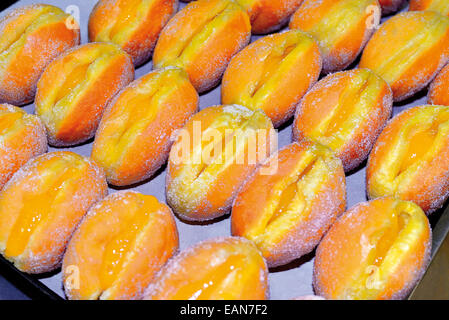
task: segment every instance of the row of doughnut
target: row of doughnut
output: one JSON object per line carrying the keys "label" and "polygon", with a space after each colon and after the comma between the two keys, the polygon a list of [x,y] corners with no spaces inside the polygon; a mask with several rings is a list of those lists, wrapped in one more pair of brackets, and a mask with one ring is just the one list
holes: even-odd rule
{"label": "row of doughnut", "polygon": [[[400,9],[404,0],[196,0],[177,12],[178,0],[100,1],[89,17],[89,44],[80,45],[79,25],[57,6],[33,5],[15,9],[0,20],[0,128],[0,253],[23,272],[38,274],[62,268],[65,293],[71,299],[268,299],[268,268],[284,265],[315,250],[313,284],[316,294],[328,299],[399,299],[407,296],[422,276],[430,260],[431,230],[426,216],[443,206],[449,194],[449,66],[449,4],[443,0],[410,1],[410,11],[397,14],[380,25],[380,16]],[[231,237],[205,241],[179,253],[178,232],[172,210],[182,221],[209,222],[231,212]],[[167,162],[166,205],[154,197],[131,191],[121,191],[108,195],[108,185],[128,187],[151,178]],[[346,211],[346,174],[361,166],[367,158],[366,191],[370,201],[359,204]],[[394,103],[408,98],[429,85],[428,105],[410,108],[390,120]],[[221,83],[221,104],[198,111],[199,95]],[[293,119],[293,143],[276,151],[276,129]],[[67,147],[83,144],[94,137],[91,158],[68,151],[47,152],[48,146]],[[154,70],[134,81],[134,69],[152,56]],[[248,45],[251,35],[276,31],[289,22],[290,30],[264,36]],[[35,116],[15,106],[35,102]],[[210,145],[222,147],[223,153],[204,154]],[[343,71],[361,55],[358,68]],[[251,140],[256,131],[258,141]]]}

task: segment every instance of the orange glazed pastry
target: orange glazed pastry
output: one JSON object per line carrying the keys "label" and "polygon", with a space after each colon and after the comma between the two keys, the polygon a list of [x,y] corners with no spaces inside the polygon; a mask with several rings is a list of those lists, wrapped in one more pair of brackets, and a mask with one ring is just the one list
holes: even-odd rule
{"label": "orange glazed pastry", "polygon": [[246,9],[250,17],[252,29],[252,33],[261,34],[272,32],[280,28],[287,23],[290,17],[304,0],[236,0],[240,5]]}
{"label": "orange glazed pastry", "polygon": [[285,32],[267,36],[256,41],[244,49],[232,59],[223,77],[221,92],[222,104],[240,104],[252,109],[262,109],[271,119],[276,127],[280,126],[292,116],[296,106],[304,94],[319,77],[321,70],[321,57],[317,43],[311,36],[298,30],[292,30]]}
{"label": "orange glazed pastry", "polygon": [[160,300],[260,300],[268,298],[268,284],[267,277],[268,271],[264,259],[253,243],[243,238],[229,237],[204,241],[183,251],[170,260],[160,271],[145,292],[145,299]]}
{"label": "orange glazed pastry", "polygon": [[449,65],[446,65],[437,76],[430,85],[427,97],[427,100],[429,104],[449,106],[449,94],[448,90],[449,84]]}
{"label": "orange glazed pastry", "polygon": [[259,109],[254,111],[238,105],[208,107],[194,115],[179,133],[170,152],[166,180],[166,192],[167,202],[180,217],[186,220],[201,221],[210,220],[228,213],[240,187],[257,165],[264,160],[274,151],[276,139],[275,133],[270,119]]}
{"label": "orange glazed pastry", "polygon": [[356,205],[343,215],[330,229],[317,248],[314,264],[313,281],[316,294],[328,299],[370,300],[405,299],[424,273],[429,262],[431,250],[431,231],[429,223],[423,211],[414,203],[387,197]]}
{"label": "orange glazed pastry", "polygon": [[390,14],[399,10],[403,4],[404,4],[405,0],[379,0],[380,5],[382,9],[382,13],[385,14]]}
{"label": "orange glazed pastry", "polygon": [[380,13],[380,8],[377,0],[305,0],[293,16],[290,22],[290,29],[300,29],[309,33],[317,39],[323,55],[323,72],[327,73],[342,70],[349,66],[357,57],[364,47],[366,43],[379,23],[380,18],[380,14],[375,14],[376,9]]}
{"label": "orange glazed pastry", "polygon": [[141,299],[144,290],[151,281],[156,273],[177,250],[178,246],[178,235],[175,221],[170,209],[164,204],[159,202],[155,197],[141,194],[133,191],[122,191],[110,195],[99,202],[91,208],[71,239],[64,257],[62,269],[66,295],[70,299],[81,299],[85,300],[106,299],[112,300],[121,299]]}
{"label": "orange glazed pastry", "polygon": [[342,161],[345,171],[350,171],[360,165],[367,157],[374,143],[390,116],[392,111],[392,92],[387,83],[368,69],[356,69],[329,75],[317,83],[303,98],[297,109],[293,129],[293,138],[299,141],[307,137],[331,148]]}
{"label": "orange glazed pastry", "polygon": [[154,51],[153,62],[155,69],[171,65],[180,67],[186,70],[194,87],[201,93],[217,85],[231,58],[239,51],[249,43],[251,32],[249,18],[242,7],[233,0],[198,0],[190,3],[170,20],[161,33]]}
{"label": "orange glazed pastry", "polygon": [[47,148],[47,143],[45,129],[38,117],[28,114],[20,108],[6,104],[0,104],[0,138],[2,142],[0,145],[0,190],[16,171],[29,160],[36,156],[46,152]]}
{"label": "orange glazed pastry", "polygon": [[447,16],[449,15],[449,2],[446,0],[411,0],[409,6],[409,10],[412,11],[423,11],[427,10],[431,11],[435,11]]}
{"label": "orange glazed pastry", "polygon": [[134,79],[134,69],[130,57],[116,45],[108,43],[91,43],[68,50],[50,63],[43,73],[37,85],[37,92],[35,102],[35,111],[45,124],[50,144],[56,146],[66,146],[78,144],[93,137],[97,128],[104,110],[107,104],[117,92]]}
{"label": "orange glazed pastry", "polygon": [[29,273],[42,273],[51,271],[59,267],[67,244],[74,230],[91,205],[107,195],[107,184],[102,170],[89,159],[69,151],[60,151],[44,154],[33,159],[15,173],[4,187],[0,194],[0,253],[15,265],[19,270]]}
{"label": "orange glazed pastry", "polygon": [[[274,267],[288,263],[312,251],[335,220],[345,210],[346,198],[346,188],[344,171],[341,162],[327,147],[305,140],[300,143],[290,144],[271,156],[267,163],[258,168],[244,185],[237,196],[232,208],[231,225],[232,235],[241,236],[253,241],[258,247],[267,261],[269,267]],[[278,167],[274,174],[270,175],[261,174],[263,166],[272,166],[272,162],[276,162]]]}
{"label": "orange glazed pastry", "polygon": [[198,107],[198,95],[189,81],[186,73],[179,68],[170,67],[154,71],[134,81],[113,99],[103,117],[96,135],[92,152],[92,158],[104,168],[109,183],[120,186],[128,185],[142,181],[150,177],[164,164],[167,159],[172,142],[171,137],[174,131],[182,127],[190,116],[195,113]]}
{"label": "orange glazed pastry", "polygon": [[89,41],[111,42],[116,43],[132,57],[135,66],[139,66],[148,60],[155,45],[158,37],[162,29],[177,10],[178,6],[178,0],[99,0],[90,14],[88,26]]}
{"label": "orange glazed pastry", "polygon": [[42,72],[49,62],[67,49],[79,44],[80,38],[79,27],[74,19],[59,8],[50,5],[40,4],[34,4],[14,9],[0,20],[0,102],[5,102],[17,105],[22,105],[33,101],[37,82]]}
{"label": "orange glazed pastry", "polygon": [[377,140],[370,155],[367,167],[367,192],[370,198],[375,198],[387,195],[391,195],[401,199],[415,202],[428,214],[441,207],[449,194],[449,107],[441,106],[422,106],[409,109],[396,116],[386,127]]}
{"label": "orange glazed pastry", "polygon": [[386,21],[373,36],[364,50],[359,67],[364,68],[369,68],[388,82],[393,91],[395,101],[402,101],[427,86],[447,61],[449,57],[449,18],[430,11],[423,12],[408,12],[399,14]]}

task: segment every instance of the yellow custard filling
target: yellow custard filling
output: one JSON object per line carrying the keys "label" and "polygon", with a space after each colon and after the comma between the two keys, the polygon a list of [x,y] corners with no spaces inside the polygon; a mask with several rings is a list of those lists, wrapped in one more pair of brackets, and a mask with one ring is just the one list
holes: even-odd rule
{"label": "yellow custard filling", "polygon": [[388,286],[388,282],[391,275],[395,274],[396,270],[409,253],[409,250],[413,250],[417,243],[421,238],[427,227],[427,218],[421,209],[413,203],[399,200],[394,200],[388,210],[380,206],[377,210],[387,210],[385,219],[379,224],[369,229],[366,233],[362,234],[361,242],[362,248],[362,259],[360,267],[341,289],[337,294],[336,298],[341,299],[377,299]]}

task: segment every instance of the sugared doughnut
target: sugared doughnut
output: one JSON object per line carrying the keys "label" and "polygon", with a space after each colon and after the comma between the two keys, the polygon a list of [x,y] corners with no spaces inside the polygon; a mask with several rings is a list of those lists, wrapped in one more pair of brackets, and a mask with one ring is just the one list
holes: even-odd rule
{"label": "sugared doughnut", "polygon": [[29,160],[36,156],[46,152],[47,148],[47,142],[45,128],[39,118],[33,115],[28,114],[20,108],[6,104],[0,104],[0,137],[1,141],[0,148],[0,190],[16,171]]}
{"label": "sugared doughnut", "polygon": [[31,102],[34,98],[37,82],[42,72],[49,62],[67,49],[79,44],[80,38],[79,27],[74,19],[59,8],[54,6],[42,4],[35,4],[14,9],[0,20],[0,103],[5,102],[17,105],[21,105]]}
{"label": "sugared doughnut", "polygon": [[410,0],[409,9],[411,11],[423,11],[427,10],[431,11],[435,11],[447,16],[449,15],[449,2],[446,0]]}
{"label": "sugared doughnut", "polygon": [[442,206],[449,195],[449,107],[428,105],[411,108],[404,111],[391,120],[382,132],[377,140],[369,157],[366,176],[367,182],[367,194],[371,199],[388,195],[394,196],[401,199],[412,201],[419,205],[428,215]]}
{"label": "sugared doughnut", "polygon": [[427,86],[430,82],[449,59],[449,18],[434,12],[428,11],[419,12],[415,11],[398,14],[381,25],[368,43],[362,55],[359,67],[364,68],[369,68],[389,83],[393,91],[395,101],[402,101]]}
{"label": "sugared doughnut", "polygon": [[380,8],[377,0],[305,0],[293,16],[289,25],[291,29],[300,29],[309,33],[317,39],[320,46],[323,57],[323,72],[327,73],[341,70],[346,68],[357,58],[379,23],[380,17]]}
{"label": "sugared doughnut", "polygon": [[239,104],[254,110],[260,107],[271,119],[275,127],[280,126],[292,116],[296,106],[304,94],[319,77],[321,70],[321,57],[319,48],[315,40],[309,35],[298,30],[292,30],[285,32],[267,36],[256,41],[237,54],[231,61],[223,76],[221,95],[223,104]]}
{"label": "sugared doughnut", "polygon": [[[304,140],[302,142],[290,144],[271,156],[266,163],[259,167],[256,171],[242,187],[232,207],[231,224],[232,235],[241,236],[253,241],[258,247],[267,261],[268,267],[274,267],[288,263],[312,251],[335,220],[345,210],[346,200],[346,188],[344,171],[341,162],[328,147]],[[272,166],[275,161],[277,169],[271,176],[263,173],[264,166]]]}
{"label": "sugared doughnut", "polygon": [[65,290],[68,299],[86,300],[105,299],[111,300],[124,299],[138,299],[142,297],[143,291],[151,281],[156,273],[176,251],[178,247],[178,235],[176,225],[170,209],[164,204],[159,202],[155,197],[141,194],[133,191],[120,191],[106,197],[91,208],[69,242],[64,258],[62,267]]}
{"label": "sugared doughnut", "polygon": [[342,161],[345,171],[350,171],[360,165],[367,157],[377,137],[380,133],[391,114],[393,101],[391,89],[387,83],[368,69],[356,69],[329,75],[318,82],[304,97],[298,106],[293,127],[293,135],[295,140],[299,141],[307,137],[331,148]]}
{"label": "sugared doughnut", "polygon": [[379,0],[380,5],[382,9],[382,14],[390,14],[395,12],[398,11],[405,2],[405,0]]}
{"label": "sugared doughnut", "polygon": [[170,20],[161,33],[154,51],[153,62],[155,68],[170,66],[177,66],[186,70],[194,87],[201,93],[217,85],[231,58],[250,42],[251,28],[249,18],[244,9],[234,0],[198,0],[190,3]]}
{"label": "sugared doughnut", "polygon": [[290,17],[304,0],[236,0],[240,5],[246,9],[250,17],[252,29],[252,33],[257,34],[265,34],[277,30],[287,23]]}
{"label": "sugared doughnut", "polygon": [[435,105],[442,105],[449,106],[449,90],[448,92],[449,84],[449,63],[438,74],[430,85],[427,97],[427,103]]}
{"label": "sugared doughnut", "polygon": [[68,151],[59,151],[41,155],[31,160],[14,174],[0,193],[0,253],[20,270],[29,273],[42,273],[52,271],[60,266],[65,248],[74,230],[91,205],[107,195],[107,184],[102,170],[93,162],[89,159]]}
{"label": "sugared doughnut", "polygon": [[271,121],[260,109],[254,111],[238,105],[209,106],[193,116],[179,133],[171,149],[168,164],[166,180],[166,192],[167,202],[178,215],[187,220],[201,221],[213,219],[229,212],[232,203],[240,187],[254,169],[258,163],[262,162],[274,151],[276,138]]}
{"label": "sugared doughnut", "polygon": [[372,300],[405,299],[424,273],[430,259],[431,245],[431,231],[429,223],[423,211],[414,203],[388,197],[358,204],[353,207],[334,223],[317,248],[314,264],[313,281],[315,293],[328,299],[367,299]]}
{"label": "sugared doughnut", "polygon": [[172,142],[171,137],[175,130],[181,128],[198,107],[198,95],[194,88],[189,81],[188,76],[181,68],[167,67],[152,72],[136,80],[118,94],[110,103],[102,119],[94,141],[92,152],[92,158],[104,168],[109,183],[120,186],[127,185],[142,181],[151,176],[166,162]]}
{"label": "sugared doughnut", "polygon": [[47,131],[49,143],[55,146],[65,146],[78,144],[93,137],[97,128],[104,110],[107,104],[117,92],[134,79],[134,68],[130,57],[115,44],[107,43],[91,43],[68,50],[56,58],[47,66],[38,82],[35,103],[35,111],[45,124]]}
{"label": "sugared doughnut", "polygon": [[178,0],[134,0],[130,1],[122,0],[99,0],[89,16],[88,29],[89,40],[93,42],[112,42],[117,44],[131,56],[135,66],[138,66],[147,61],[150,56],[162,29],[177,10],[178,6]]}
{"label": "sugared doughnut", "polygon": [[203,241],[183,251],[171,259],[167,263],[160,271],[145,292],[145,299],[160,300],[259,300],[268,299],[268,284],[267,277],[268,271],[264,259],[253,243],[243,238],[229,237]]}

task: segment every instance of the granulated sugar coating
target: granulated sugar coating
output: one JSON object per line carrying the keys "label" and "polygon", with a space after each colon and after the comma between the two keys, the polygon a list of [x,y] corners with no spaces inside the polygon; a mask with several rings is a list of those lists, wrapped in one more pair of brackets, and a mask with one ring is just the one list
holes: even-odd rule
{"label": "granulated sugar coating", "polygon": [[405,299],[417,282],[421,278],[429,263],[431,248],[431,232],[429,223],[423,211],[414,203],[386,197],[361,203],[348,210],[331,228],[317,248],[314,269],[313,281],[316,294],[329,299]]}
{"label": "granulated sugar coating", "polygon": [[449,107],[443,106],[432,106],[427,105],[412,108],[404,111],[391,120],[379,137],[370,156],[367,168],[367,192],[371,199],[389,195],[415,202],[428,214],[432,213],[443,205],[449,194]]}
{"label": "granulated sugar coating", "polygon": [[13,175],[0,194],[0,248],[2,255],[15,264],[20,270],[30,273],[41,273],[51,271],[59,267],[68,240],[78,224],[91,205],[107,195],[107,185],[103,171],[89,159],[71,152],[61,151],[48,153],[34,158]]}
{"label": "granulated sugar coating", "polygon": [[[193,116],[182,129],[183,134],[179,135],[170,152],[166,184],[167,201],[174,211],[184,219],[194,221],[205,221],[214,219],[228,213],[232,203],[240,187],[257,165],[272,153],[274,135],[272,121],[259,109],[254,111],[240,105],[221,105],[206,108]],[[184,157],[178,156],[181,151]],[[254,149],[249,146],[253,142]]]}
{"label": "granulated sugar coating", "polygon": [[371,69],[389,83],[393,91],[395,101],[401,101],[411,97],[430,83],[444,65],[449,61],[449,18],[432,11],[414,11],[401,13],[384,22],[369,41],[361,57],[360,67]]}
{"label": "granulated sugar coating", "polygon": [[67,49],[80,43],[79,29],[67,27],[66,22],[69,16],[59,8],[48,5],[32,5],[20,8],[3,17],[0,23],[0,101],[18,105],[30,103],[34,98],[37,82],[42,72],[51,60]]}
{"label": "granulated sugar coating", "polygon": [[359,166],[367,157],[373,145],[392,113],[393,96],[389,85],[382,79],[368,69],[355,69],[329,75],[314,85],[303,98],[297,108],[293,128],[293,134],[296,140],[300,140],[306,137],[330,147],[342,161],[345,171],[348,172]]}
{"label": "granulated sugar coating", "polygon": [[20,167],[24,165],[30,159],[47,151],[47,142],[45,128],[38,117],[29,114],[17,107],[6,104],[0,104],[0,116],[1,126],[0,130],[2,133],[0,136],[0,190],[4,185]]}
{"label": "granulated sugar coating", "polygon": [[189,82],[187,73],[178,67],[168,67],[166,68],[158,69],[134,81],[120,92],[111,102],[103,116],[96,135],[92,152],[92,158],[105,169],[106,175],[109,183],[119,186],[125,186],[142,181],[152,176],[166,161],[173,141],[171,138],[177,130],[181,129],[189,118],[198,110],[198,95],[191,83]]}
{"label": "granulated sugar coating", "polygon": [[89,37],[90,41],[112,42],[117,44],[128,53],[132,58],[135,66],[139,66],[147,61],[150,57],[159,35],[162,29],[178,9],[178,0],[151,1],[129,2],[125,2],[118,0],[100,0],[95,6],[89,17]]}
{"label": "granulated sugar coating", "polygon": [[185,69],[189,75],[191,82],[199,93],[204,92],[214,87],[218,84],[223,73],[232,56],[241,50],[248,44],[251,34],[251,28],[248,16],[242,7],[233,1],[223,0],[199,0],[190,3],[173,17],[163,29],[156,45],[153,56],[154,65],[158,68],[173,65]]}
{"label": "granulated sugar coating", "polygon": [[263,258],[253,243],[243,238],[233,237],[223,237],[201,242],[184,250],[169,260],[156,276],[145,292],[145,299],[187,299],[191,300],[204,299],[233,299],[242,300],[267,299],[269,295],[267,280],[268,269]]}
{"label": "granulated sugar coating", "polygon": [[264,37],[254,42],[234,56],[224,74],[222,82],[222,104],[241,104],[253,110],[260,108],[270,117],[275,127],[279,127],[291,118],[298,103],[303,96],[318,78],[320,74],[322,64],[320,50],[317,43],[312,36],[299,30],[291,30]]}
{"label": "granulated sugar coating", "polygon": [[[71,239],[64,257],[63,265],[65,284],[65,292],[70,299],[88,299],[92,300],[101,299],[139,299],[155,274],[178,249],[178,235],[173,214],[167,206],[157,201],[155,197],[146,195],[133,191],[119,191],[106,197],[91,208],[76,231]],[[75,267],[79,268],[80,274],[79,287],[70,286],[71,271]]]}
{"label": "granulated sugar coating", "polygon": [[[271,156],[245,183],[237,196],[232,208],[231,225],[232,235],[245,237],[255,242],[266,259],[269,267],[284,265],[312,251],[335,220],[346,208],[346,188],[344,172],[341,162],[327,147],[303,140],[299,143],[290,144]],[[263,168],[272,166],[274,162],[277,163],[277,173],[270,175],[263,175]]]}
{"label": "granulated sugar coating", "polygon": [[375,13],[380,11],[378,0],[305,0],[292,17],[289,25],[290,29],[300,29],[309,33],[316,38],[320,46],[323,58],[323,72],[328,73],[342,70],[349,66],[358,56],[378,25],[380,20],[380,14]]}
{"label": "granulated sugar coating", "polygon": [[55,146],[67,146],[79,144],[93,137],[97,128],[104,110],[111,99],[124,87],[134,79],[134,70],[131,58],[115,44],[98,42],[74,47],[66,51],[51,62],[45,69],[38,82],[35,102],[37,115],[42,119],[47,129],[49,144]]}
{"label": "granulated sugar coating", "polygon": [[[259,277],[267,277],[271,299],[290,299],[301,296],[315,294],[312,285],[313,262],[315,253],[313,252],[293,261],[285,266],[272,269],[267,273],[260,272]],[[180,239],[180,249],[183,250],[202,241],[219,237],[229,237],[231,233],[229,216],[225,216],[220,219],[205,223],[187,223],[175,217]],[[156,196],[160,202],[166,202],[165,191],[166,168],[164,166],[149,179],[134,185],[120,188],[110,187],[108,192],[115,193],[122,189],[139,191],[144,194]],[[351,207],[355,204],[366,201],[365,174],[364,162],[346,175],[347,191],[347,206]],[[76,8],[80,9],[81,40],[83,44],[87,42],[87,26],[89,14],[97,0],[45,0],[50,4],[55,5],[76,15]],[[52,273],[39,276],[38,281],[60,296],[65,297],[62,285],[62,273],[57,270]],[[199,104],[201,110],[207,107],[220,104],[220,87],[200,95]],[[292,143],[292,124],[288,122],[280,127],[278,134],[279,148]],[[425,104],[425,97],[420,94],[405,102],[394,106],[392,113],[396,114],[412,106]],[[69,150],[85,156],[90,156],[92,147],[92,140],[81,145],[73,146]],[[136,79],[152,71],[152,62],[143,65],[136,70]],[[34,2],[34,0],[20,0],[13,8]],[[32,115],[35,106],[31,104],[22,108]],[[439,217],[440,211],[433,214],[430,218]],[[185,3],[180,2],[180,8],[185,8]],[[253,35],[252,39],[253,43],[258,37]],[[50,151],[61,150],[50,147]],[[158,142],[160,137],[154,137]]]}
{"label": "granulated sugar coating", "polygon": [[438,74],[432,82],[429,88],[427,99],[428,104],[449,106],[449,94],[447,90],[449,86],[449,67],[447,64]]}
{"label": "granulated sugar coating", "polygon": [[276,31],[286,24],[291,16],[301,4],[304,0],[268,0],[270,1],[262,0],[234,0],[244,7],[246,9],[251,21],[252,33],[255,34],[265,34]]}

